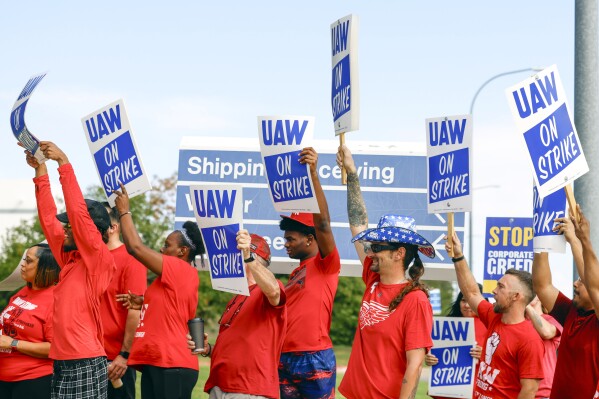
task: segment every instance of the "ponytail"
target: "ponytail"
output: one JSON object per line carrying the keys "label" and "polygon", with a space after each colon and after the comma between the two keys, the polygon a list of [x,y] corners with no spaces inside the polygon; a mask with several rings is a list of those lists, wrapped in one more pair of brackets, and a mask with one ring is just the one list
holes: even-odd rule
{"label": "ponytail", "polygon": [[[418,290],[423,291],[428,298],[429,295],[427,286],[419,281],[424,272],[424,266],[419,256],[417,245],[401,244],[406,250],[406,255],[404,259],[404,270],[407,270],[410,280],[406,287],[393,299],[389,305],[389,311],[392,311],[397,308],[407,294],[413,291]],[[414,262],[410,268],[410,263]]]}

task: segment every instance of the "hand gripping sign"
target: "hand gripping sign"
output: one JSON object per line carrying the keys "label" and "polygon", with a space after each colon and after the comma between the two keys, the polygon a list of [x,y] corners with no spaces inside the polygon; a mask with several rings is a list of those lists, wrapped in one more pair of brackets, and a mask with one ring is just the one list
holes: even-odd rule
{"label": "hand gripping sign", "polygon": [[82,118],[82,123],[90,150],[95,162],[103,189],[111,207],[115,204],[116,195],[112,192],[120,187],[119,182],[124,184],[130,197],[142,194],[152,188],[140,157],[138,149],[135,143],[125,109],[124,101],[120,99]]}
{"label": "hand gripping sign", "polygon": [[30,97],[37,86],[46,75],[46,73],[42,73],[31,77],[19,95],[11,110],[10,123],[13,134],[22,145],[34,155],[34,156],[40,163],[45,161],[46,159],[39,148],[39,144],[40,140],[35,137],[28,129],[25,123],[25,111]]}

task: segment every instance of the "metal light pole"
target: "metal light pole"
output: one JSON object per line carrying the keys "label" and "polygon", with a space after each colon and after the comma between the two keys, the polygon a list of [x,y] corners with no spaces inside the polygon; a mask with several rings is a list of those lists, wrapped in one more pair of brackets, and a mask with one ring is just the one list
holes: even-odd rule
{"label": "metal light pole", "polygon": [[[521,73],[528,72],[540,72],[544,68],[534,67],[527,68],[504,72],[493,76],[487,80],[480,86],[476,92],[473,97],[470,105],[469,114],[472,115],[475,103],[477,98],[479,94],[488,84],[494,80],[504,76]],[[472,212],[471,210],[469,220],[469,241],[468,258],[468,262],[471,266],[472,269],[473,259],[473,221]],[[490,185],[488,186],[484,186],[479,188],[491,188],[496,186],[494,185]],[[473,143],[474,141],[474,134],[473,136]],[[474,200],[473,202],[473,208],[474,206]]]}

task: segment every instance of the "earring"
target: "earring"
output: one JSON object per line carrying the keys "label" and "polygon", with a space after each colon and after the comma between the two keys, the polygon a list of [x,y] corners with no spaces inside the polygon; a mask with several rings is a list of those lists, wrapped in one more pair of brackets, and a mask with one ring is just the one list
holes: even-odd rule
{"label": "earring", "polygon": [[310,243],[308,241],[307,246],[310,246]]}

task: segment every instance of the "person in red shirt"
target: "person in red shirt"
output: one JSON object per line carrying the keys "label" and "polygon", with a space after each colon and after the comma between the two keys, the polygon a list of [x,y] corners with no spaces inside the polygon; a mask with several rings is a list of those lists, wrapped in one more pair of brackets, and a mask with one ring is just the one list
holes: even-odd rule
{"label": "person in red shirt", "polygon": [[28,249],[21,263],[21,276],[27,285],[10,298],[7,306],[0,315],[0,398],[7,399],[46,399],[50,397],[50,392],[53,363],[48,357],[52,340],[53,294],[60,270],[47,244],[39,244]]}
{"label": "person in red shirt", "polygon": [[147,289],[143,298],[131,293],[119,294],[116,299],[122,301],[126,307],[141,308],[140,321],[136,331],[128,362],[128,366],[133,366],[142,371],[141,390],[143,399],[171,399],[176,391],[178,399],[189,399],[198,377],[198,359],[187,350],[188,321],[195,317],[197,307],[199,282],[198,272],[191,264],[195,262],[196,256],[206,253],[199,228],[196,223],[189,221],[185,222],[182,229],[174,231],[167,236],[163,247],[159,253],[144,245],[133,222],[133,217],[129,207],[129,198],[125,188],[121,183],[121,190],[114,190],[117,197],[115,202],[119,215],[123,238],[127,251],[147,268],[158,276]]}
{"label": "person in red shirt", "polygon": [[286,332],[287,322],[286,296],[283,286],[268,269],[270,262],[270,249],[264,238],[254,234],[250,235],[246,230],[240,230],[237,235],[238,249],[242,251],[246,266],[246,274],[249,286],[250,296],[236,295],[228,304],[220,320],[219,334],[213,349],[205,345],[204,357],[211,356],[210,374],[204,388],[205,392],[209,393],[211,399],[221,399],[231,394],[240,394],[254,398],[270,398],[275,399],[279,397],[279,384],[277,368]]}
{"label": "person in red shirt", "polygon": [[531,273],[510,268],[498,281],[497,286],[493,291],[494,304],[485,301],[474,278],[462,251],[461,243],[454,231],[452,238],[452,246],[447,240],[445,247],[448,253],[453,254],[453,261],[460,290],[470,305],[476,312],[481,320],[487,327],[487,336],[481,356],[481,360],[475,382],[474,399],[533,399],[538,389],[540,380],[544,378],[543,365],[544,346],[541,339],[530,321],[525,319],[525,309],[534,297]]}
{"label": "person in red shirt", "polygon": [[534,253],[532,273],[535,290],[542,304],[557,321],[563,325],[563,329],[550,398],[555,399],[567,399],[592,398],[599,379],[599,330],[598,309],[594,307],[586,285],[585,273],[586,267],[581,241],[577,238],[574,226],[570,218],[556,218],[554,230],[565,236],[570,245],[576,267],[580,278],[573,283],[574,293],[572,300],[568,298],[552,284],[551,272],[547,253]]}
{"label": "person in red shirt", "polygon": [[279,227],[284,231],[285,247],[290,258],[299,260],[300,264],[290,275],[285,289],[287,298],[288,320],[287,334],[283,346],[279,369],[280,393],[282,398],[313,398],[324,399],[334,397],[336,381],[336,362],[329,334],[334,300],[337,288],[340,269],[340,259],[330,224],[330,218],[327,201],[319,180],[317,168],[318,153],[312,148],[305,148],[301,151],[299,163],[308,164],[320,213],[294,213],[289,216],[283,216]]}
{"label": "person in red shirt", "polygon": [[116,266],[115,274],[102,299],[100,311],[104,329],[104,345],[109,363],[108,368],[108,380],[116,381],[121,378],[122,386],[118,387],[118,383],[108,384],[108,399],[135,399],[135,393],[136,373],[135,369],[127,367],[127,361],[135,333],[140,317],[140,309],[128,309],[122,306],[115,300],[117,294],[129,292],[140,296],[144,295],[147,284],[147,270],[142,264],[129,254],[120,239],[120,224],[116,209],[109,206],[108,202],[103,203],[110,217],[111,225],[108,231],[108,247],[114,258]]}
{"label": "person in red shirt", "polygon": [[[476,359],[476,366],[473,374],[476,375],[478,370],[479,362],[482,351],[482,344],[484,344],[486,339],[487,328],[472,309],[464,297],[462,292],[459,292],[455,302],[451,306],[450,310],[446,316],[449,317],[470,317],[474,319],[474,327],[476,344],[470,351],[471,356]],[[425,364],[432,366],[438,364],[438,358],[430,352],[425,355]],[[449,399],[449,398],[438,396],[430,396],[434,399]],[[479,290],[482,294],[482,285],[478,283]]]}
{"label": "person in red shirt", "polygon": [[49,355],[54,361],[54,371],[52,381],[52,398],[84,398],[105,399],[107,395],[107,365],[103,342],[103,331],[100,316],[100,302],[116,268],[111,254],[106,244],[110,221],[107,211],[101,203],[90,199],[84,200],[72,166],[67,157],[53,142],[41,141],[40,149],[46,158],[57,162],[67,212],[58,214],[51,191],[46,163],[40,164],[30,152],[26,151],[26,162],[36,170],[34,179],[39,219],[42,229],[54,256],[61,269],[59,282],[54,290],[53,324],[54,336]]}
{"label": "person in red shirt", "polygon": [[347,170],[347,205],[350,228],[357,253],[363,265],[362,278],[366,285],[359,316],[359,320],[346,373],[338,389],[347,399],[377,398],[411,398],[415,396],[425,354],[432,346],[432,311],[426,287],[420,282],[424,269],[419,253],[432,258],[435,253],[431,244],[416,232],[414,218],[389,214],[381,216],[376,228],[369,229],[367,212],[361,192],[356,166],[348,148],[342,144],[337,154],[337,164]]}

